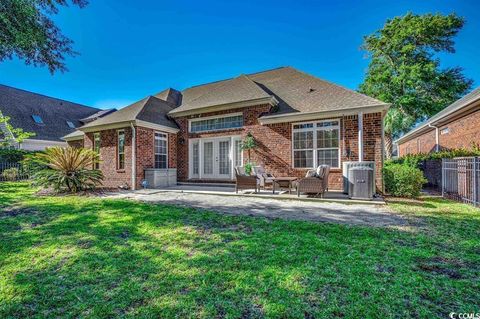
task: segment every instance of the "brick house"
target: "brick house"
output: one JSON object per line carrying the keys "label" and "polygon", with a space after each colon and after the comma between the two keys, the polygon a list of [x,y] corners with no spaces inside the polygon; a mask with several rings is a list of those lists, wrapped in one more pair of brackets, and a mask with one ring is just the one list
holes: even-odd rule
{"label": "brick house", "polygon": [[284,67],[193,87],[180,91],[169,89],[135,103],[105,117],[84,125],[77,131],[64,137],[70,145],[96,149],[100,154],[102,161],[99,166],[105,175],[105,187],[116,187],[123,184],[139,188],[143,179],[153,170],[175,175],[178,182],[226,182],[234,180],[234,167],[243,165],[248,159],[247,152],[241,150],[241,142],[248,133],[252,133],[258,147],[251,151],[251,161],[277,176],[304,176],[307,170],[326,163],[332,167],[328,185],[332,189],[342,189],[342,161],[376,161],[376,185],[379,190],[383,187],[381,170],[383,163],[383,118],[389,105],[375,99],[309,75],[290,67]]}
{"label": "brick house", "polygon": [[397,140],[398,150],[398,155],[403,156],[409,154],[428,153],[443,150],[463,148],[471,148],[472,145],[480,143],[480,87],[455,102]]}

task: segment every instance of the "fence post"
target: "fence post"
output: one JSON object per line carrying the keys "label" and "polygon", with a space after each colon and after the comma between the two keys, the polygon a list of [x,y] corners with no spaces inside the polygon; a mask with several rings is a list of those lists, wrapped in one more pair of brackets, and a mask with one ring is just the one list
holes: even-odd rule
{"label": "fence post", "polygon": [[441,171],[442,175],[441,187],[442,191],[442,197],[444,197],[445,178],[445,160],[446,159],[442,158],[442,167]]}
{"label": "fence post", "polygon": [[478,187],[477,170],[477,163],[478,159],[479,158],[475,157],[473,159],[473,202],[475,206],[478,205],[478,196],[477,191]]}

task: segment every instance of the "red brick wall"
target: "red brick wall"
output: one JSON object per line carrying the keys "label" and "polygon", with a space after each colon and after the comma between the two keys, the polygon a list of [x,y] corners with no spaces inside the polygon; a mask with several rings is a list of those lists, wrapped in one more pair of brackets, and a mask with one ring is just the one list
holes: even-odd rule
{"label": "red brick wall", "polygon": [[[466,115],[440,127],[440,133],[442,129],[448,128],[449,132],[446,134],[439,134],[439,149],[446,149],[471,148],[472,143],[480,143],[480,110]],[[399,145],[399,156],[403,156],[408,154],[427,153],[435,151],[435,129],[432,129],[420,136],[407,141]]]}
{"label": "red brick wall", "polygon": [[[103,186],[107,188],[117,188],[121,185],[127,184],[131,187],[131,168],[132,156],[131,158],[132,146],[131,142],[132,138],[130,126],[125,128],[121,128],[125,131],[125,167],[123,170],[117,169],[117,143],[118,139],[117,134],[118,130],[116,129],[100,131],[100,168],[104,175]],[[86,148],[93,148],[93,133],[85,133],[84,146]]]}
{"label": "red brick wall", "polygon": [[[141,127],[136,127],[136,147],[137,145],[136,154],[136,187],[139,188],[141,187],[141,183],[145,176],[143,171],[147,168],[154,168],[154,133],[158,131],[152,129]],[[176,168],[177,160],[176,148],[177,148],[176,134],[168,134],[168,168]]]}
{"label": "red brick wall", "polygon": [[441,149],[471,148],[472,143],[480,143],[480,111],[479,107],[476,112],[470,114],[456,120],[441,127],[440,126],[440,130],[448,127],[449,133],[443,135],[439,133],[439,144]]}
{"label": "red brick wall", "polygon": [[[295,176],[304,177],[307,169],[300,169],[292,168],[292,123],[285,123],[266,125],[260,125],[258,118],[270,109],[270,105],[261,105],[242,109],[237,109],[228,111],[207,113],[201,114],[202,117],[228,113],[243,112],[244,120],[244,128],[217,132],[196,134],[188,133],[188,120],[193,116],[175,119],[180,128],[177,145],[178,157],[178,178],[181,182],[188,180],[188,138],[221,136],[238,135],[245,137],[247,133],[251,132],[257,142],[258,148],[251,151],[251,159],[255,164],[264,166],[266,170],[277,176]],[[377,160],[377,186],[381,189],[382,146],[381,139],[381,113],[364,114],[364,126],[365,160]],[[358,160],[358,116],[347,116],[341,123],[341,136],[345,135],[345,144],[341,152],[341,161],[353,161]],[[342,189],[343,182],[341,169],[332,169],[329,180],[329,188],[334,189]],[[247,161],[248,154],[244,150],[243,158]]]}
{"label": "red brick wall", "polygon": [[376,183],[378,191],[383,191],[383,180],[382,176],[383,160],[382,152],[383,148],[382,139],[382,117],[381,113],[371,113],[363,115],[363,142],[364,146],[363,151],[363,160],[368,161],[376,161]]}

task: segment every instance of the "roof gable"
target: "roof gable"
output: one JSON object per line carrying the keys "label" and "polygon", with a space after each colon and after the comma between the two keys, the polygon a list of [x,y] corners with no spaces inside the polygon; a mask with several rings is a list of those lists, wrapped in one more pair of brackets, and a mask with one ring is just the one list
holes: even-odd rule
{"label": "roof gable", "polygon": [[143,99],[121,109],[104,117],[88,123],[80,128],[81,130],[91,128],[125,122],[132,122],[138,120],[164,126],[175,129],[179,128],[174,122],[169,119],[167,115],[173,108],[169,103],[153,96],[148,96]]}

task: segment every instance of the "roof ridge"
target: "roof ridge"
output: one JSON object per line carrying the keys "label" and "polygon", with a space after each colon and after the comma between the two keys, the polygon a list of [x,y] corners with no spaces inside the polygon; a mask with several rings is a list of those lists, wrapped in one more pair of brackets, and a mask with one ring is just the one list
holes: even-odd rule
{"label": "roof ridge", "polygon": [[358,90],[351,89],[342,85],[332,82],[323,78],[317,77],[298,69],[292,67],[288,67],[288,68],[312,78],[316,79],[329,84],[343,89],[365,97],[371,99],[375,100],[379,102],[379,104],[389,104],[375,98],[367,95],[357,91]]}
{"label": "roof ridge", "polygon": [[24,89],[18,88],[11,86],[3,84],[0,84],[0,86],[2,86],[11,89],[28,93],[28,94],[32,94],[44,97],[51,99],[57,100],[74,104],[76,104],[83,107],[88,108],[94,109],[99,111],[103,109],[101,109],[89,106],[75,102],[70,101],[60,98],[58,98],[47,95],[40,93],[29,91]]}
{"label": "roof ridge", "polygon": [[262,73],[269,72],[280,69],[285,68],[292,68],[289,66],[282,66],[274,68],[265,70],[252,73],[246,73],[248,74],[241,73],[240,75],[223,79],[209,82],[204,83],[195,85],[185,88],[182,92],[189,89],[201,86],[208,85],[225,81],[233,80],[233,79],[237,78],[242,75],[249,76]]}

